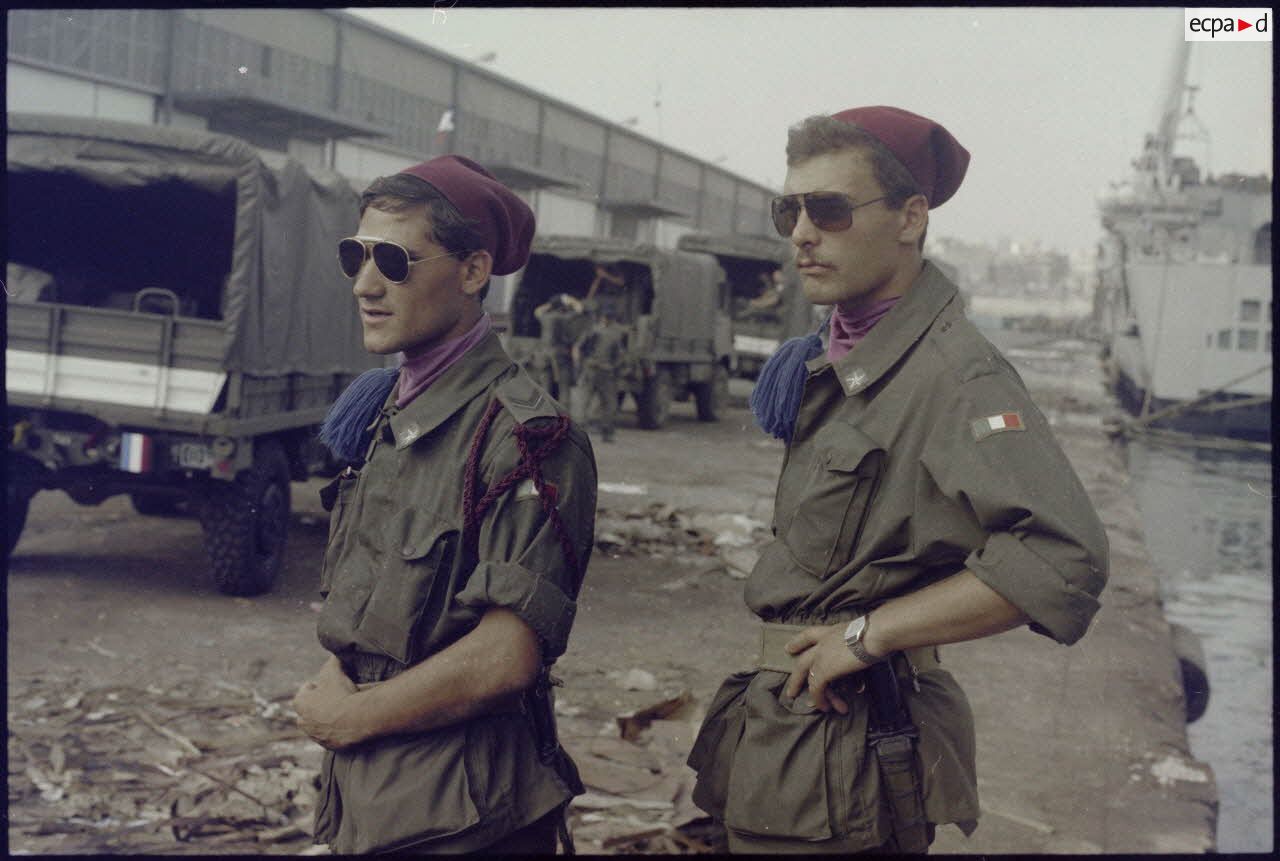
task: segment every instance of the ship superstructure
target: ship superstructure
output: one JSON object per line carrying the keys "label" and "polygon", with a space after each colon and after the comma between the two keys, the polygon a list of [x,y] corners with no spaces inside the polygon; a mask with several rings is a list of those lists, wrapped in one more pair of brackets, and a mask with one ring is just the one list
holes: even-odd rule
{"label": "ship superstructure", "polygon": [[1129,181],[1118,184],[1099,201],[1106,236],[1099,246],[1098,316],[1107,345],[1105,353],[1120,402],[1142,422],[1191,432],[1269,438],[1272,348],[1271,237],[1271,179],[1237,174],[1203,175],[1194,158],[1174,153],[1180,129],[1198,123],[1194,113],[1195,88],[1185,84],[1191,42],[1178,45],[1157,130],[1147,136]]}

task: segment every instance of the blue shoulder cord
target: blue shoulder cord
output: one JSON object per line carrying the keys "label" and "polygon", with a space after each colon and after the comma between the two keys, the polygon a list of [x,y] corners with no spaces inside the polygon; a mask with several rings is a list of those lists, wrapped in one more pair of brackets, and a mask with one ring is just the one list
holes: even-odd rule
{"label": "blue shoulder cord", "polygon": [[360,461],[363,457],[369,442],[366,430],[373,421],[389,394],[398,374],[399,368],[377,368],[365,372],[355,379],[339,397],[327,414],[322,424],[319,437],[340,459],[350,462]]}
{"label": "blue shoulder cord", "polygon": [[757,424],[765,431],[775,437],[789,442],[793,433],[807,373],[805,363],[822,354],[823,346],[819,333],[829,325],[830,313],[814,332],[808,335],[792,338],[781,345],[765,364],[752,391],[749,403]]}

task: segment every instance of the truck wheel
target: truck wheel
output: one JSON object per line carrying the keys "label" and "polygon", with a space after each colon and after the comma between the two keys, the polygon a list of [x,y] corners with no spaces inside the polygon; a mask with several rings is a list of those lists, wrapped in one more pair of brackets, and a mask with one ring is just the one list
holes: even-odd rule
{"label": "truck wheel", "polygon": [[161,493],[136,492],[129,495],[133,508],[138,514],[146,516],[157,516],[172,517],[181,516],[186,512],[181,508],[182,498]]}
{"label": "truck wheel", "polygon": [[672,397],[672,385],[670,375],[665,371],[658,371],[655,375],[647,379],[637,399],[638,421],[640,427],[644,429],[659,429],[664,426],[669,416]]}
{"label": "truck wheel", "polygon": [[707,422],[715,422],[722,413],[728,404],[729,392],[729,379],[727,370],[722,365],[716,365],[713,370],[712,379],[706,382],[697,384],[694,388],[697,416],[700,421]]}
{"label": "truck wheel", "polygon": [[218,589],[228,595],[249,596],[265,593],[272,588],[282,567],[290,514],[290,473],[288,457],[278,441],[270,440],[256,446],[253,466],[225,485],[213,487],[201,507],[201,520],[206,547]]}

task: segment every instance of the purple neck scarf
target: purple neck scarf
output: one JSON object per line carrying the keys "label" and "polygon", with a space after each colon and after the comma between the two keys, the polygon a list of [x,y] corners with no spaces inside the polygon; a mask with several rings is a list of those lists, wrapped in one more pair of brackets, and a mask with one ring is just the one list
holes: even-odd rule
{"label": "purple neck scarf", "polygon": [[834,306],[831,318],[829,344],[827,352],[828,358],[833,362],[841,358],[849,352],[897,302],[902,297],[891,297],[880,302],[860,308],[856,312],[846,313],[838,305]]}
{"label": "purple neck scarf", "polygon": [[433,347],[418,355],[411,357],[406,353],[402,360],[396,395],[396,407],[403,408],[411,402],[470,349],[489,333],[492,324],[489,316],[486,312],[469,332],[463,335],[446,341]]}

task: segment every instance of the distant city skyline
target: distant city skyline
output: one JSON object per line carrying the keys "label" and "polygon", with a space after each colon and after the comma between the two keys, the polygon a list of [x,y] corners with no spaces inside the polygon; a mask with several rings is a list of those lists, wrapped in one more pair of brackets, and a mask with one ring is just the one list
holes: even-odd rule
{"label": "distant city skyline", "polygon": [[[973,154],[969,174],[957,197],[931,214],[931,234],[994,244],[1002,238],[1072,252],[1093,247],[1100,235],[1096,199],[1111,182],[1126,179],[1146,133],[1154,131],[1175,46],[1182,40],[1182,8],[643,8],[472,8],[442,5],[438,8],[350,9],[351,13],[615,122],[770,187],[780,188],[785,174],[786,127],[806,116],[861,104],[894,104],[942,121]],[[1189,140],[1181,147],[1211,172],[1272,173],[1271,43],[1195,44],[1188,77],[1196,87],[1194,113],[1212,135],[1209,146]]]}

